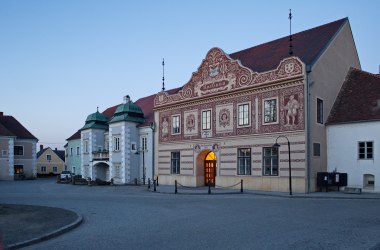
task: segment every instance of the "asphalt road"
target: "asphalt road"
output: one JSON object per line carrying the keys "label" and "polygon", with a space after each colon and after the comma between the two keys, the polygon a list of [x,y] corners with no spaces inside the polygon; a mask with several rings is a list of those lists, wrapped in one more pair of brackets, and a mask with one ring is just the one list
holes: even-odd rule
{"label": "asphalt road", "polygon": [[0,204],[19,204],[38,205],[70,209],[82,215],[85,219],[80,226],[58,237],[30,246],[24,249],[372,249],[380,244],[380,199],[314,199],[274,197],[247,194],[225,195],[183,195],[148,193],[144,187],[122,186],[77,186],[55,183],[55,179],[43,179],[35,181],[0,182]]}

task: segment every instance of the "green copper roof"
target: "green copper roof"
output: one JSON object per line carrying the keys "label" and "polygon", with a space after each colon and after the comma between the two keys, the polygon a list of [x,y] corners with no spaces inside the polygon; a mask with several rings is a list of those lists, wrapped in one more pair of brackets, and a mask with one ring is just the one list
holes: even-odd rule
{"label": "green copper roof", "polygon": [[140,107],[133,103],[133,102],[130,101],[128,102],[117,107],[117,108],[112,119],[108,122],[111,123],[122,121],[129,121],[133,122],[142,123],[145,121],[143,112],[142,111]]}
{"label": "green copper roof", "polygon": [[102,114],[97,111],[98,112],[89,115],[86,120],[85,124],[81,129],[81,130],[88,129],[108,129],[108,123],[107,125],[108,120],[107,116],[106,116]]}

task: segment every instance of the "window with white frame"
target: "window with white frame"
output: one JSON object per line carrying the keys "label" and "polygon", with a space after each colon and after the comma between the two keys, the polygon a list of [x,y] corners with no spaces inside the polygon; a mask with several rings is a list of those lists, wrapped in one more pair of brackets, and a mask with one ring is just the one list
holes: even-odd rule
{"label": "window with white frame", "polygon": [[238,166],[237,170],[238,170],[237,174],[240,175],[251,175],[251,149],[249,148],[242,148],[238,149]]}
{"label": "window with white frame", "polygon": [[202,129],[205,130],[210,130],[211,128],[211,110],[205,110],[207,111],[202,111]]}
{"label": "window with white frame", "polygon": [[19,156],[24,155],[24,147],[22,146],[14,146],[14,155],[21,155]]}
{"label": "window with white frame", "polygon": [[50,160],[52,159],[50,154],[47,154],[46,156],[46,160],[48,161],[52,161]]}
{"label": "window with white frame", "polygon": [[78,145],[76,148],[76,155],[80,155],[80,147]]}
{"label": "window with white frame", "polygon": [[358,158],[361,159],[373,159],[373,142],[371,141],[361,141],[363,142],[358,142]]}
{"label": "window with white frame", "polygon": [[268,176],[278,176],[279,171],[278,164],[278,148],[274,147],[264,147],[263,150],[263,175]]}
{"label": "window with white frame", "polygon": [[120,166],[116,165],[118,166],[115,166],[115,177],[118,178],[121,176],[120,171]]}
{"label": "window with white frame", "polygon": [[113,143],[114,151],[120,151],[120,137],[115,137],[117,136],[113,137]]}
{"label": "window with white frame", "polygon": [[322,124],[323,124],[323,100],[318,98],[317,99],[317,123]]}
{"label": "window with white frame", "polygon": [[40,171],[41,173],[45,173],[46,171],[46,166],[40,166]]}
{"label": "window with white frame", "polygon": [[243,105],[238,105],[238,125],[241,126],[249,125],[249,104],[241,104]]}
{"label": "window with white frame", "polygon": [[180,133],[180,116],[178,115],[174,116],[172,116],[172,134],[176,134]]}
{"label": "window with white frame", "polygon": [[267,99],[269,100],[264,100],[264,123],[272,123],[277,122],[277,99]]}
{"label": "window with white frame", "polygon": [[174,152],[171,152],[171,173],[174,174],[180,174],[180,152],[178,151]]}
{"label": "window with white frame", "polygon": [[146,151],[147,149],[147,137],[142,137],[141,140],[141,144],[142,150]]}
{"label": "window with white frame", "polygon": [[83,142],[84,146],[84,153],[89,153],[89,141],[88,140],[84,140]]}
{"label": "window with white frame", "polygon": [[73,156],[73,148],[70,148],[70,156]]}
{"label": "window with white frame", "polygon": [[54,173],[58,172],[58,167],[57,166],[53,166],[52,169]]}

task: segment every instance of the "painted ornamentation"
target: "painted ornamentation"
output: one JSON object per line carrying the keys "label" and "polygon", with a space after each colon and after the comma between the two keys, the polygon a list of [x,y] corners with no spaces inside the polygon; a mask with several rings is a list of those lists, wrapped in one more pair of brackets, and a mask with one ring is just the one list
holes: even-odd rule
{"label": "painted ornamentation", "polygon": [[194,129],[195,131],[195,118],[194,114],[189,114],[186,118],[186,130],[192,132]]}
{"label": "painted ornamentation", "polygon": [[225,128],[226,126],[230,126],[230,111],[227,109],[226,108],[222,109],[219,113],[219,122],[220,126],[224,127]]}
{"label": "painted ornamentation", "polygon": [[290,95],[285,106],[284,105],[284,110],[286,110],[286,122],[285,126],[291,126],[299,123],[296,120],[297,116],[297,112],[299,108],[299,102],[296,100],[294,94]]}
{"label": "painted ornamentation", "polygon": [[213,48],[207,53],[206,57],[202,62],[197,71],[193,73],[190,81],[183,86],[183,88],[176,93],[171,95],[164,91],[159,92],[155,99],[155,107],[197,98],[223,93],[227,93],[230,91],[248,87],[265,85],[280,80],[288,80],[303,77],[304,64],[297,58],[293,57],[287,58],[280,62],[279,66],[274,70],[260,73],[254,72],[250,69],[241,65],[239,61],[235,60],[218,48]]}

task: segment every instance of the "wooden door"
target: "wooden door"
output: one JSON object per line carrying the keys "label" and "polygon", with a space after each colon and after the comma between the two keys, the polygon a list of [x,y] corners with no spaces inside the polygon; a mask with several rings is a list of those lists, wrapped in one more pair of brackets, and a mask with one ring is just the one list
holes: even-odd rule
{"label": "wooden door", "polygon": [[216,161],[214,160],[205,160],[204,167],[205,165],[205,185],[208,186],[209,181],[211,186],[215,186],[216,167]]}

